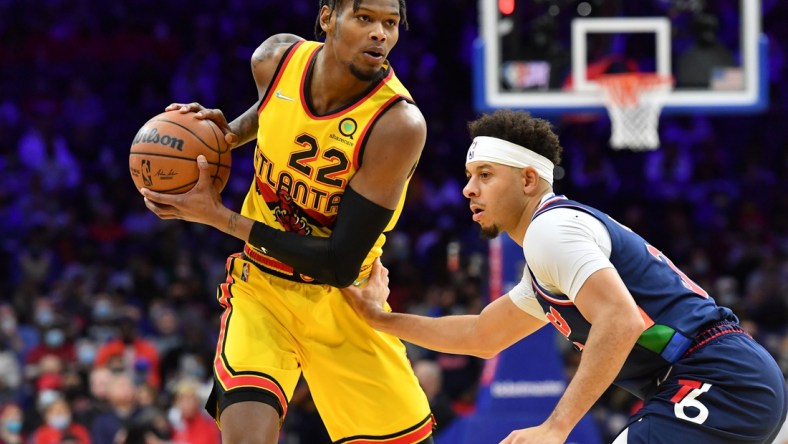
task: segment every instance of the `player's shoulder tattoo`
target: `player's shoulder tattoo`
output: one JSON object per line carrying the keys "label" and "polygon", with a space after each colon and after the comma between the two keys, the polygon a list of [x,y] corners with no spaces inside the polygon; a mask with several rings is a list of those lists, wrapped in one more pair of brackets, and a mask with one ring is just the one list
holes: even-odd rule
{"label": "player's shoulder tattoo", "polygon": [[254,52],[252,56],[252,60],[253,66],[275,58],[279,50],[285,47],[288,47],[294,43],[304,39],[294,34],[276,34],[265,40]]}

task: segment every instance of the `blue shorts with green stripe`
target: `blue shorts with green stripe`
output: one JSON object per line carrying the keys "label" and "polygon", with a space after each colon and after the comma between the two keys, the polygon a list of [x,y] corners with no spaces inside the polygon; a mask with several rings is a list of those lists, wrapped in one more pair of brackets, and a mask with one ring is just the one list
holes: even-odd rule
{"label": "blue shorts with green stripe", "polygon": [[636,413],[614,443],[721,443],[772,443],[786,418],[787,401],[785,378],[773,357],[759,344],[734,324],[718,326],[701,333],[679,359],[675,361],[663,380],[652,394],[645,399],[643,408]]}

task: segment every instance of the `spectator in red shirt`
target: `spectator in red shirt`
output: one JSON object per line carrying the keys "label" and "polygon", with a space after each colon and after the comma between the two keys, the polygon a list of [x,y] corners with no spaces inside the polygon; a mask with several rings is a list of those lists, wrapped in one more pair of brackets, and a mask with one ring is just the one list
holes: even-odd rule
{"label": "spectator in red shirt", "polygon": [[90,435],[85,427],[72,421],[70,406],[65,399],[61,397],[52,402],[45,408],[44,413],[45,423],[35,430],[31,438],[31,444],[59,444],[65,440],[70,439],[80,444],[91,444]]}
{"label": "spectator in red shirt", "polygon": [[202,400],[199,394],[199,384],[195,381],[188,378],[179,382],[176,387],[174,403],[169,416],[174,433],[172,441],[175,444],[220,444],[220,434],[215,422],[202,408]]}
{"label": "spectator in red shirt", "polygon": [[68,336],[63,324],[61,323],[55,323],[42,329],[42,342],[32,348],[25,358],[25,364],[29,376],[34,376],[42,358],[48,355],[55,355],[63,362],[74,362],[76,359],[76,353],[74,343]]}
{"label": "spectator in red shirt", "polygon": [[105,367],[115,358],[121,360],[125,372],[134,376],[135,383],[146,382],[156,388],[160,388],[159,357],[156,347],[149,341],[138,336],[136,321],[133,316],[126,314],[119,319],[119,337],[104,344],[98,350],[94,365],[96,367]]}

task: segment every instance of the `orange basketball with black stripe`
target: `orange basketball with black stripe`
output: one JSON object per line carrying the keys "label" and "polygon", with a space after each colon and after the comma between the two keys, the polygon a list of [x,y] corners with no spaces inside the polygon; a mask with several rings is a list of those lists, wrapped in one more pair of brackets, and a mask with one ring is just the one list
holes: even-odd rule
{"label": "orange basketball with black stripe", "polygon": [[197,182],[199,175],[196,159],[201,154],[206,157],[212,182],[215,188],[221,192],[225,186],[229,177],[231,162],[230,148],[227,144],[221,131],[212,121],[205,119],[197,119],[193,113],[181,113],[177,110],[162,113],[148,120],[139,130],[132,141],[129,159],[129,168],[132,179],[137,189],[146,188],[160,193],[177,194],[189,191]]}

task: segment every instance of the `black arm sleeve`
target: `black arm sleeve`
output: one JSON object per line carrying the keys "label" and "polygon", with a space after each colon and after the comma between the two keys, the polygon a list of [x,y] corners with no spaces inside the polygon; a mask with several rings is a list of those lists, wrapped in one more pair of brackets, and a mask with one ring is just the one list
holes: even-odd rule
{"label": "black arm sleeve", "polygon": [[266,249],[267,254],[293,267],[299,272],[307,275],[322,283],[338,287],[346,287],[354,282],[366,257],[377,239],[389,222],[394,212],[378,205],[363,197],[348,186],[341,200],[334,229],[329,237],[306,236],[274,229],[261,222],[254,222],[248,241],[253,246]]}

